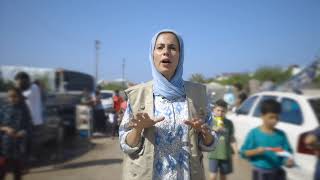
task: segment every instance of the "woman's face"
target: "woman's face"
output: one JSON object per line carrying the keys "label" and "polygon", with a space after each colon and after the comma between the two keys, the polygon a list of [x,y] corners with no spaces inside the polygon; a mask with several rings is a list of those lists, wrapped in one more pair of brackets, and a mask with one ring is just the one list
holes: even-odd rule
{"label": "woman's face", "polygon": [[170,80],[171,78],[174,74],[179,61],[180,54],[179,43],[175,35],[171,33],[162,33],[158,36],[154,49],[153,56],[154,64],[156,68],[166,79]]}

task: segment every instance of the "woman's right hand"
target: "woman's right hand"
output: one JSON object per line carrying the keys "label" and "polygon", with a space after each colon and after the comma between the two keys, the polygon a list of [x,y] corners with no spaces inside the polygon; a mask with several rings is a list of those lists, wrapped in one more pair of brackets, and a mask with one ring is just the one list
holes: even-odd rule
{"label": "woman's right hand", "polygon": [[143,129],[152,127],[153,126],[157,123],[162,121],[166,118],[162,117],[154,120],[152,119],[151,119],[147,113],[138,113],[129,123],[129,128],[133,128],[131,132],[127,135],[126,139],[126,143],[131,147],[136,147],[141,139],[141,133]]}
{"label": "woman's right hand", "polygon": [[163,117],[155,119],[154,120],[150,118],[150,116],[146,113],[137,113],[135,117],[133,118],[129,124],[130,129],[131,128],[134,128],[139,131],[141,132],[143,129],[152,127],[153,126],[157,123],[162,121],[166,118]]}

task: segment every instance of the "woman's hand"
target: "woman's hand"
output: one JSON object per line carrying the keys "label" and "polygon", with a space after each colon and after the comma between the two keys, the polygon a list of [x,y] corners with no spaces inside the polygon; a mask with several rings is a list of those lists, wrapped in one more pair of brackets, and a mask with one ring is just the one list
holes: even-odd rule
{"label": "woman's hand", "polygon": [[143,129],[152,127],[153,126],[157,123],[162,121],[166,118],[162,117],[154,120],[151,119],[147,113],[138,113],[135,118],[130,121],[129,124],[129,128],[133,128],[131,132],[127,135],[126,139],[126,143],[131,147],[136,147],[140,141],[141,137],[141,133]]}
{"label": "woman's hand", "polygon": [[205,145],[209,145],[214,141],[212,133],[211,135],[211,130],[209,126],[200,119],[198,118],[194,118],[191,120],[186,120],[185,123],[193,128],[198,132],[200,132],[203,138],[204,142]]}
{"label": "woman's hand", "polygon": [[186,120],[185,123],[186,124],[190,126],[196,130],[196,131],[201,133],[205,135],[211,134],[211,131],[207,124],[202,121],[202,120],[198,118],[195,118],[191,120]]}
{"label": "woman's hand", "polygon": [[137,129],[138,131],[142,131],[143,129],[152,127],[153,126],[157,123],[162,121],[166,118],[163,117],[152,120],[147,113],[137,113],[135,118],[133,118],[129,124],[129,127]]}

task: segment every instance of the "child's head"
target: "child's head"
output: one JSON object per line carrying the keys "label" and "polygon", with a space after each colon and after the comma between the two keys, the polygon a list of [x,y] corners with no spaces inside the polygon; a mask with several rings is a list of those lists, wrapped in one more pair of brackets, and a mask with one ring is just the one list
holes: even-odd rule
{"label": "child's head", "polygon": [[8,100],[10,104],[18,104],[24,101],[25,98],[24,97],[21,90],[15,87],[12,87],[8,89]]}
{"label": "child's head", "polygon": [[224,118],[227,111],[228,104],[225,101],[221,99],[215,102],[213,110],[214,116],[221,117],[223,117]]}
{"label": "child's head", "polygon": [[263,121],[264,125],[270,128],[274,128],[275,127],[277,123],[279,118],[279,114],[281,113],[281,105],[275,100],[269,99],[264,101],[263,101],[261,105],[261,117]]}

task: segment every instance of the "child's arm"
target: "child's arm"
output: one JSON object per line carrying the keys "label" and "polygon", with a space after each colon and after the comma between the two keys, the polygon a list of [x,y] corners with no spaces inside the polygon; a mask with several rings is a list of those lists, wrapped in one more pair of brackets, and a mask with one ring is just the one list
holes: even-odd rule
{"label": "child's arm", "polygon": [[254,149],[252,149],[244,151],[245,156],[250,157],[251,157],[263,154],[265,152],[265,148],[261,147]]}
{"label": "child's arm", "polygon": [[251,130],[248,134],[243,145],[242,146],[240,152],[241,156],[245,158],[249,158],[255,156],[263,154],[265,152],[265,148],[259,147],[258,147],[256,142],[255,141],[254,130]]}

